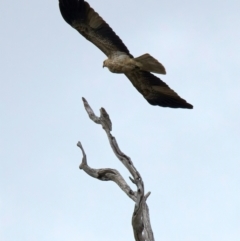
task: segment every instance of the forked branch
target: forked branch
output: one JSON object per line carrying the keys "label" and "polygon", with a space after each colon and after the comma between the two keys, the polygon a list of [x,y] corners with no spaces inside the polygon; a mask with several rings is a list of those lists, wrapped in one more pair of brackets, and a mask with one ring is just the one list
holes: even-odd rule
{"label": "forked branch", "polygon": [[77,143],[77,145],[81,150],[83,155],[82,162],[79,167],[81,169],[85,171],[89,175],[102,181],[112,181],[116,183],[135,203],[134,211],[132,218],[132,223],[134,235],[136,241],[154,241],[154,238],[150,222],[149,211],[146,201],[150,193],[144,194],[144,184],[140,174],[135,167],[132,162],[130,158],[121,151],[114,136],[113,137],[111,133],[112,129],[112,124],[109,116],[105,109],[103,108],[100,109],[100,117],[96,116],[91,108],[85,98],[82,98],[85,108],[88,114],[90,119],[96,123],[101,125],[105,131],[112,149],[116,156],[128,170],[131,175],[130,179],[137,187],[137,192],[133,191],[127,183],[119,172],[115,169],[108,168],[100,169],[94,169],[89,166],[87,162],[87,158],[84,150],[80,142]]}

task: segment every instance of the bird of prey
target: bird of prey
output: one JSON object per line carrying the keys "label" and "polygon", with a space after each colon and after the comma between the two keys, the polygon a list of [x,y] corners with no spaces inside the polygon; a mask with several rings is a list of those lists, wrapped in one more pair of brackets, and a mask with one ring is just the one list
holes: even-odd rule
{"label": "bird of prey", "polygon": [[124,73],[133,85],[151,105],[158,105],[164,107],[193,109],[193,106],[184,100],[165,83],[159,78],[152,74],[151,72],[159,74],[166,74],[165,67],[149,54],[144,54],[136,58],[131,55],[128,49],[119,37],[97,12],[95,12],[85,0],[59,0],[59,7],[62,15],[66,22],[79,32],[83,36],[99,48],[108,58],[103,63],[103,67],[107,67],[112,73]]}

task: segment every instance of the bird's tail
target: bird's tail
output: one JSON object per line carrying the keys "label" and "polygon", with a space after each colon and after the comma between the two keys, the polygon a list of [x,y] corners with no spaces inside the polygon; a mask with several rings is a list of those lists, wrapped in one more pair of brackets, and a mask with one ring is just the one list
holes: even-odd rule
{"label": "bird's tail", "polygon": [[162,74],[166,74],[166,71],[163,65],[154,58],[149,54],[144,54],[136,58],[133,59],[136,61],[136,65],[142,70],[155,73]]}

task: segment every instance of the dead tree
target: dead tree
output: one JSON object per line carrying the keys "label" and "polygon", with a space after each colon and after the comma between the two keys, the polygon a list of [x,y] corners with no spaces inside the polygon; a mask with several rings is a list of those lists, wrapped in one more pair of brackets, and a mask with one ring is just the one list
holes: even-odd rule
{"label": "dead tree", "polygon": [[112,149],[116,156],[128,170],[131,175],[130,180],[137,186],[137,191],[133,191],[127,183],[122,176],[117,170],[108,168],[100,169],[94,169],[89,166],[87,162],[87,158],[84,150],[80,142],[77,143],[77,145],[82,151],[83,156],[82,161],[79,168],[85,171],[90,176],[102,181],[113,181],[126,193],[128,197],[132,199],[135,203],[134,211],[132,217],[132,223],[134,235],[136,241],[154,241],[154,238],[150,222],[149,211],[146,201],[150,193],[144,194],[144,184],[140,174],[135,167],[132,162],[130,158],[121,151],[114,136],[113,137],[111,133],[112,129],[112,124],[109,116],[105,109],[103,108],[100,109],[100,117],[96,116],[86,100],[82,97],[84,106],[89,116],[89,118],[97,124],[100,124],[105,131]]}

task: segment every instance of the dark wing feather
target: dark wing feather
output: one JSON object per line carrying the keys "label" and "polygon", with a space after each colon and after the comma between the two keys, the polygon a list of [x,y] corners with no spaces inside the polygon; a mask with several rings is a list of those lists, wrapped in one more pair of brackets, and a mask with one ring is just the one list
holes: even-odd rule
{"label": "dark wing feather", "polygon": [[132,83],[136,88],[144,97],[151,105],[158,105],[164,107],[179,108],[183,108],[192,109],[193,107],[192,105],[188,103],[183,99],[175,92],[165,83],[159,78],[152,74],[148,72],[139,70],[136,70],[125,74]]}
{"label": "dark wing feather", "polygon": [[88,3],[83,0],[59,0],[59,5],[61,13],[66,22],[74,28],[88,40],[90,41],[106,54],[108,56],[109,56],[116,51],[124,52],[130,55],[129,51],[122,41],[115,33],[107,23],[100,17],[98,13],[91,8]]}

